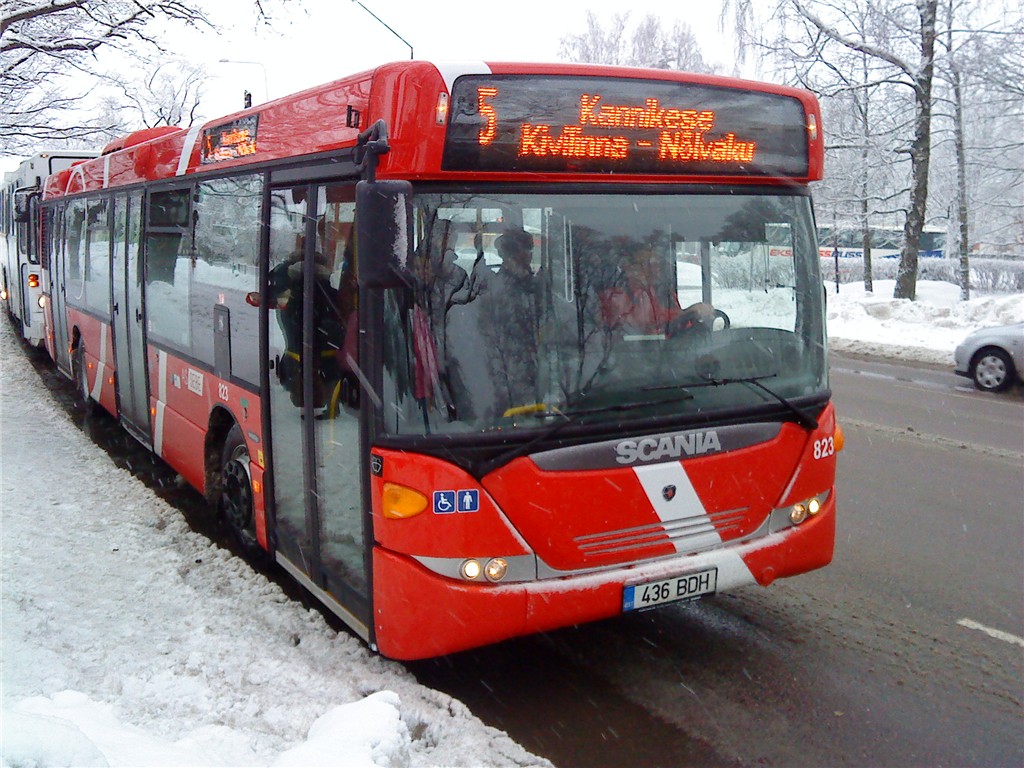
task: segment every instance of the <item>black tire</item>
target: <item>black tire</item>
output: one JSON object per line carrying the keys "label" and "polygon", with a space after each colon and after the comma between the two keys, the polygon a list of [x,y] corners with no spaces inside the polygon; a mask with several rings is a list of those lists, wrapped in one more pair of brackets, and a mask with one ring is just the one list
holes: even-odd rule
{"label": "black tire", "polygon": [[91,414],[95,408],[95,402],[90,396],[85,358],[85,343],[79,342],[72,351],[72,371],[75,390],[75,400],[79,407],[87,414]]}
{"label": "black tire", "polygon": [[1015,375],[1012,359],[1004,350],[996,347],[987,347],[975,354],[971,364],[971,374],[976,388],[983,391],[996,392],[1005,390],[1011,386]]}
{"label": "black tire", "polygon": [[[731,328],[731,320],[725,312],[719,309],[714,309],[714,320],[712,326],[712,330],[725,330]],[[721,327],[718,326],[718,320],[722,321]]]}
{"label": "black tire", "polygon": [[236,423],[228,433],[222,452],[221,471],[221,494],[219,502],[221,513],[232,534],[247,555],[255,555],[263,551],[257,539],[250,471],[250,455],[241,429]]}

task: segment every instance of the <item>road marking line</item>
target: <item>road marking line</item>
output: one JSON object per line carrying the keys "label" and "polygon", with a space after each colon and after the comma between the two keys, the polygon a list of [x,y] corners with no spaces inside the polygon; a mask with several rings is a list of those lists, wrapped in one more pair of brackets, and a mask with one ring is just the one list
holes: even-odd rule
{"label": "road marking line", "polygon": [[964,618],[957,621],[957,625],[970,629],[979,630],[992,637],[1006,642],[1024,647],[1024,638],[1022,638],[1007,632],[991,628],[969,619]]}
{"label": "road marking line", "polygon": [[[841,415],[838,420],[844,428],[849,427],[856,427],[869,429],[896,437],[906,438],[954,449],[970,450],[977,453],[994,456],[1019,462],[1024,461],[1024,453],[1015,450],[977,444],[942,436],[919,432],[910,427],[901,427],[846,417]],[[851,445],[848,434],[847,446]]]}

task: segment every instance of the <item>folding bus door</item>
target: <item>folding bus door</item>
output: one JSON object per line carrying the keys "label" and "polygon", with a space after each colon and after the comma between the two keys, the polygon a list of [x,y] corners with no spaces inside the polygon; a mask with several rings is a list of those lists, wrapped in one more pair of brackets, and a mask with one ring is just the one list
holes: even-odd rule
{"label": "folding bus door", "polygon": [[355,630],[367,636],[370,618],[365,537],[368,515],[362,489],[358,389],[355,385],[356,328],[354,271],[350,254],[355,182],[295,185],[271,190],[269,271],[262,304],[267,310],[269,387],[270,463],[273,491],[273,517],[279,561]]}
{"label": "folding bus door", "polygon": [[150,430],[147,384],[144,327],[142,321],[142,292],[141,265],[139,254],[142,202],[142,193],[114,195],[113,203],[111,285],[117,390],[120,418],[131,431],[148,441]]}
{"label": "folding bus door", "polygon": [[54,359],[58,369],[71,377],[71,368],[65,297],[65,252],[64,248],[65,238],[65,206],[59,205],[53,209],[49,280],[50,309],[53,325]]}

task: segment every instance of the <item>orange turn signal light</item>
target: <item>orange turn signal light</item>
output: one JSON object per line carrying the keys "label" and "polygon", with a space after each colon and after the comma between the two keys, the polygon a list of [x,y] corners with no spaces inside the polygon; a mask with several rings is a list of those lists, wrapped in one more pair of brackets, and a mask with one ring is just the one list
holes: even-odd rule
{"label": "orange turn signal light", "polygon": [[395,483],[385,482],[382,497],[382,512],[385,518],[392,519],[405,519],[413,517],[423,512],[428,507],[428,500],[426,496],[418,491]]}

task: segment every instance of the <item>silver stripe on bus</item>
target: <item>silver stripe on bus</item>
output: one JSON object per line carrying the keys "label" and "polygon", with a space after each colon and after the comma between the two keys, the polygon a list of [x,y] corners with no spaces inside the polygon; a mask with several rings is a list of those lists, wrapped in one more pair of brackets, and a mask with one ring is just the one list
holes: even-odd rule
{"label": "silver stripe on bus", "polygon": [[153,451],[158,456],[163,457],[162,448],[164,421],[165,402],[158,400],[156,404],[156,409],[153,438]]}
{"label": "silver stripe on bus", "polygon": [[160,349],[157,353],[158,359],[158,386],[157,399],[161,404],[166,402],[167,396],[167,353]]}
{"label": "silver stripe on bus", "polygon": [[202,123],[191,126],[186,136],[176,172],[177,176],[183,175],[187,170],[192,153],[195,146],[198,135],[202,128]]}
{"label": "silver stripe on bus", "polygon": [[110,154],[104,156],[104,169],[103,188],[105,189],[109,187],[110,169]]}
{"label": "silver stripe on bus", "polygon": [[685,520],[696,525],[686,536],[672,541],[677,550],[682,553],[697,551],[720,544],[721,538],[691,482],[681,462],[676,461],[667,463],[634,467],[632,468],[661,523],[672,523]]}

